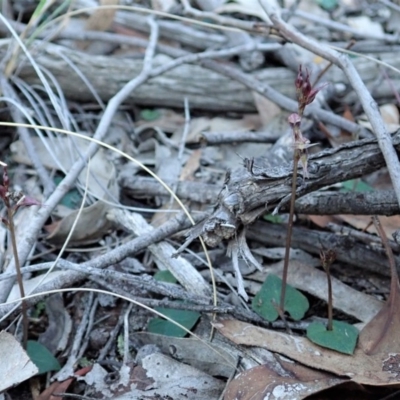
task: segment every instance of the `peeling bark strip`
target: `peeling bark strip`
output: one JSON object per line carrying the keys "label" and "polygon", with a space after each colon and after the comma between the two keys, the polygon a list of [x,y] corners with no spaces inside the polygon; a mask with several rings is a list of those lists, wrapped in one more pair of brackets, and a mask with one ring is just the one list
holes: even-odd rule
{"label": "peeling bark strip", "polygon": [[[250,224],[261,214],[267,211],[272,211],[277,207],[288,201],[290,197],[292,169],[290,163],[277,167],[266,166],[266,160],[262,158],[257,158],[252,165],[251,172],[243,167],[233,171],[219,197],[218,203],[212,215],[193,228],[189,235],[190,239],[201,235],[207,244],[212,247],[216,246],[224,239],[230,239],[240,226]],[[299,197],[329,185],[363,176],[385,166],[384,160],[376,140],[366,139],[345,144],[337,148],[326,150],[310,156],[308,169],[310,177],[298,183],[297,196]],[[391,137],[397,153],[400,153],[400,130]]]}

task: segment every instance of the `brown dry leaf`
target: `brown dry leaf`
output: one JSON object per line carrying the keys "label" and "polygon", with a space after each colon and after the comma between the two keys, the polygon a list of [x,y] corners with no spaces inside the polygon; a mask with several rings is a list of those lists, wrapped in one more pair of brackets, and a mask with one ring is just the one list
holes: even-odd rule
{"label": "brown dry leaf", "polygon": [[384,240],[384,234],[383,227],[378,217],[374,217],[374,224],[382,240],[388,255],[389,262],[391,273],[390,296],[385,304],[374,318],[365,327],[360,334],[359,343],[359,347],[363,349],[366,354],[377,357],[382,357],[382,369],[391,373],[400,382],[400,340],[399,336],[400,328],[400,288],[397,271],[393,254],[388,242]]}
{"label": "brown dry leaf", "polygon": [[[106,8],[102,9],[100,8],[90,15],[85,24],[84,30],[89,31],[105,31],[109,30],[113,23],[116,11],[116,8]],[[93,46],[91,41],[76,41],[75,44],[78,49],[83,50],[90,48],[96,48],[96,51],[100,54],[107,51],[107,49],[111,48],[110,45],[104,42],[97,42],[97,47]],[[119,4],[119,0],[100,0],[100,6],[114,6]],[[103,51],[100,50],[102,45]]]}
{"label": "brown dry leaf", "polygon": [[164,132],[175,132],[184,125],[185,121],[184,115],[173,110],[161,108],[154,109],[159,115],[159,117],[152,121],[148,121],[140,119],[134,124],[142,129],[156,127],[160,128]]}
{"label": "brown dry leaf", "polygon": [[[88,192],[96,197],[98,201],[83,209],[71,239],[71,243],[79,244],[96,242],[111,228],[111,223],[105,216],[111,206],[101,201],[103,199],[114,201],[119,199],[119,188],[116,177],[116,170],[114,165],[108,158],[105,150],[102,147],[90,161],[90,172],[87,184]],[[36,153],[43,163],[45,167],[58,170],[62,168],[65,171],[69,171],[74,162],[88,149],[90,141],[79,138],[59,137],[47,141],[47,148],[39,138],[32,138]],[[66,238],[78,213],[78,210],[59,208],[68,214],[63,214],[61,220],[45,227],[52,234],[47,238],[57,244],[62,243]],[[30,165],[31,161],[26,152],[25,147],[20,140],[11,145],[13,159],[18,162]],[[86,166],[79,176],[80,183],[85,186],[87,171]],[[53,155],[46,149],[51,148]]]}
{"label": "brown dry leaf", "polygon": [[[353,356],[344,355],[328,349],[323,348],[313,343],[304,337],[300,337],[257,327],[238,320],[223,320],[214,324],[215,328],[223,335],[237,344],[262,347],[274,352],[278,353],[309,367],[333,373],[339,376],[345,376],[360,384],[381,386],[380,385],[400,386],[399,367],[400,356],[399,343],[390,342],[394,347],[388,351],[382,344],[379,348],[384,350],[372,355],[368,355],[358,345]],[[368,332],[368,326],[362,330]],[[399,342],[397,334],[397,342]]]}
{"label": "brown dry leaf", "polygon": [[[303,399],[312,394],[339,384],[344,382],[345,379],[338,378],[329,374],[310,369],[297,364],[286,362],[282,360],[278,360],[282,369],[280,375],[265,364],[252,368],[241,373],[233,380],[228,385],[224,398],[224,400],[233,400],[237,399],[246,400],[284,400]],[[285,366],[292,367],[286,370]]]}
{"label": "brown dry leaf", "polygon": [[58,394],[59,393],[65,393],[76,378],[76,377],[85,375],[91,370],[92,366],[88,366],[81,369],[75,372],[74,373],[74,377],[65,380],[61,382],[54,382],[35,399],[38,400],[55,400],[60,399],[60,397],[52,394],[54,393]]}
{"label": "brown dry leaf", "polygon": [[335,216],[323,215],[307,215],[307,218],[319,227],[323,228],[327,226],[329,224],[333,222],[335,222]]}
{"label": "brown dry leaf", "polygon": [[[60,170],[69,171],[74,162],[78,159],[86,152],[90,145],[90,141],[81,138],[59,137],[51,140],[46,138],[46,146],[40,138],[34,137],[32,141],[36,154],[46,168]],[[116,198],[119,196],[119,188],[116,179],[116,172],[114,164],[109,160],[105,149],[101,147],[94,157],[91,158],[90,163],[91,173],[88,179],[88,192],[99,199],[105,198],[104,188],[108,188],[110,193]],[[18,163],[22,163],[28,165],[33,165],[27,153],[23,142],[18,140],[12,143],[10,147],[13,160]],[[84,187],[86,182],[87,170],[86,166],[79,175],[79,181]],[[52,151],[51,155],[48,149]]]}
{"label": "brown dry leaf", "polygon": [[[337,147],[342,144],[347,143],[354,140],[354,136],[350,133],[342,129],[335,129],[335,127],[329,127],[329,129],[324,125],[320,122],[320,127],[326,135],[328,140],[332,147]],[[345,104],[345,109],[342,115],[345,119],[349,121],[354,122],[354,117],[349,107]]]}
{"label": "brown dry leaf", "polygon": [[210,120],[210,131],[241,131],[256,130],[260,128],[261,126],[260,116],[257,114],[244,114],[242,117],[237,119],[220,117],[215,117]]}
{"label": "brown dry leaf", "polygon": [[[104,31],[108,30],[111,26],[113,22],[116,11],[116,8],[105,8],[103,9],[99,9],[94,12],[87,20],[85,25],[85,29],[89,31],[95,30],[96,31]],[[119,0],[100,0],[100,6],[114,6],[119,4]]]}
{"label": "brown dry leaf", "polygon": [[[92,243],[96,242],[112,228],[113,224],[106,217],[107,212],[110,210],[110,206],[102,201],[98,201],[88,207],[83,208],[69,242],[69,245],[79,245]],[[45,226],[45,229],[50,233],[47,237],[48,240],[56,244],[62,244],[65,240],[71,230],[79,211],[75,210],[66,217],[49,225]]]}
{"label": "brown dry leaf", "polygon": [[234,118],[214,117],[215,118],[201,117],[192,119],[190,123],[190,131],[187,138],[187,143],[195,142],[195,143],[199,142],[201,134],[205,131],[216,132],[241,132],[253,130],[258,130],[261,126],[260,116],[257,114],[245,114],[242,118],[232,119]]}

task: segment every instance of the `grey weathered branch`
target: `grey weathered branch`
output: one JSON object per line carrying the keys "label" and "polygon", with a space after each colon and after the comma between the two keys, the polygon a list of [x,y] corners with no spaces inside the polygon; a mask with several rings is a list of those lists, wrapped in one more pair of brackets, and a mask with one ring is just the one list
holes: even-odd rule
{"label": "grey weathered branch", "polygon": [[[292,247],[302,249],[313,254],[319,255],[321,248],[330,249],[334,250],[338,261],[344,262],[350,265],[356,266],[372,272],[381,274],[386,276],[390,276],[387,260],[384,254],[384,250],[376,246],[374,248],[368,244],[363,243],[350,235],[342,235],[330,232],[325,232],[299,227],[294,227],[292,238]],[[252,240],[271,246],[283,246],[286,236],[286,226],[279,224],[274,224],[258,221],[247,232],[247,237]],[[400,261],[400,255],[395,256],[398,266]]]}
{"label": "grey weathered branch", "polygon": [[[312,192],[297,200],[295,204],[295,212],[301,214],[324,215],[346,214],[361,215],[395,215],[400,214],[400,208],[393,190],[378,190],[366,192],[350,192],[346,193],[339,191],[324,191]],[[207,184],[202,182],[165,180],[170,187],[176,187],[176,193],[181,200],[187,200],[204,204],[213,204],[217,203],[221,187],[215,184]],[[123,189],[129,195],[136,199],[143,198],[152,198],[156,196],[170,196],[170,194],[153,178],[135,176],[129,175],[121,177],[120,182]],[[288,211],[288,207],[283,205],[279,211],[285,212]]]}
{"label": "grey weathered branch", "polygon": [[[289,201],[291,186],[292,166],[289,164],[272,167],[266,165],[267,159],[255,159],[251,169],[239,168],[232,173],[229,181],[220,194],[218,204],[212,215],[192,230],[191,238],[201,235],[208,245],[215,246],[223,240],[231,238],[240,226],[252,223],[259,215],[268,211],[273,211],[277,206],[281,207]],[[386,165],[376,139],[366,139],[345,144],[337,148],[323,151],[309,157],[309,178],[298,182],[297,196],[299,197],[329,185],[363,176]],[[396,150],[400,154],[400,132],[396,132],[392,139]]]}

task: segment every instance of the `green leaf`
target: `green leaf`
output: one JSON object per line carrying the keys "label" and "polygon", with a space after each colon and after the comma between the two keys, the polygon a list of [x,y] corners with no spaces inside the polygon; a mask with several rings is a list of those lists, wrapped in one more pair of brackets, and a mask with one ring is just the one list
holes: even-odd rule
{"label": "green leaf", "polygon": [[307,329],[307,337],[313,342],[323,347],[331,349],[346,354],[353,354],[356,345],[359,332],[354,326],[344,322],[333,320],[333,329],[329,332],[325,325],[319,322],[314,322],[309,325]]}
{"label": "green leaf", "polygon": [[[66,193],[63,197],[59,204],[61,204],[73,210],[77,209],[81,203],[82,201],[82,197],[77,189],[72,189]],[[59,176],[56,176],[53,180],[56,185],[59,185],[63,178]]]}
{"label": "green leaf", "polygon": [[120,356],[123,356],[124,354],[124,336],[123,334],[119,334],[117,338],[117,351]]}
{"label": "green leaf", "polygon": [[43,300],[41,301],[39,301],[34,308],[33,313],[32,311],[31,317],[36,319],[37,318],[45,311],[45,301]]}
{"label": "green leaf", "polygon": [[36,341],[29,340],[27,343],[27,347],[26,351],[33,363],[37,366],[39,370],[38,374],[42,374],[50,371],[59,370],[61,367],[58,361],[50,352],[45,346]]}
{"label": "green leaf", "polygon": [[263,214],[263,219],[270,222],[275,223],[282,223],[283,221],[281,216],[277,214],[275,215],[269,214],[265,214],[264,216]]}
{"label": "green leaf", "polygon": [[[252,309],[262,317],[269,321],[275,321],[279,315],[277,309],[279,307],[281,291],[282,281],[278,276],[272,274],[267,277],[258,293],[257,293],[252,302]],[[294,320],[301,320],[309,307],[308,299],[300,292],[288,284],[286,287],[284,310],[287,311]]]}
{"label": "green leaf", "polygon": [[149,109],[145,109],[141,111],[140,114],[141,119],[145,120],[146,121],[153,121],[158,119],[161,115],[160,111],[156,109],[154,110]]}
{"label": "green leaf", "polygon": [[338,1],[336,0],[317,0],[317,4],[323,9],[327,11],[330,11],[336,9],[338,6]]}
{"label": "green leaf", "polygon": [[[157,307],[156,310],[166,316],[177,322],[186,328],[186,329],[191,330],[198,320],[201,315],[197,312],[190,311],[184,310],[180,310],[164,308]],[[148,323],[147,330],[152,333],[161,334],[167,336],[180,337],[184,337],[187,333],[186,331],[171,322],[161,318],[154,318]]]}
{"label": "green leaf", "polygon": [[343,182],[341,186],[341,192],[362,192],[373,191],[374,189],[370,186],[364,182],[358,179],[354,179],[356,180],[351,180]]}
{"label": "green leaf", "polygon": [[177,281],[173,274],[168,270],[162,270],[164,271],[159,271],[154,275],[154,279],[161,282],[174,283],[178,282]]}

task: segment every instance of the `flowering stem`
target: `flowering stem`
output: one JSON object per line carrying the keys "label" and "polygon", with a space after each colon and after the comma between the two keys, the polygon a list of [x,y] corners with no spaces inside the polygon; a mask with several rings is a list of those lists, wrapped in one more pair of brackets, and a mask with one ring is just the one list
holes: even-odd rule
{"label": "flowering stem", "polygon": [[293,167],[292,184],[291,195],[290,208],[286,239],[285,250],[285,254],[283,270],[282,275],[282,282],[280,302],[280,309],[283,315],[284,311],[284,307],[286,291],[288,270],[290,254],[290,250],[292,234],[293,226],[294,214],[297,180],[298,162],[300,158],[300,150],[296,149],[294,150]]}
{"label": "flowering stem", "polygon": [[332,284],[329,265],[326,269],[327,280],[328,286],[328,319],[327,330],[332,332],[333,328],[333,301],[332,288]]}
{"label": "flowering stem", "polygon": [[[6,204],[8,219],[8,228],[10,233],[15,264],[16,271],[17,275],[17,281],[19,286],[21,298],[25,297],[23,282],[18,255],[16,238],[15,235],[15,227],[13,217],[14,212],[10,204]],[[23,346],[26,350],[28,335],[28,323],[27,306],[25,300],[22,300],[21,305],[22,303],[22,309],[23,331]]]}

